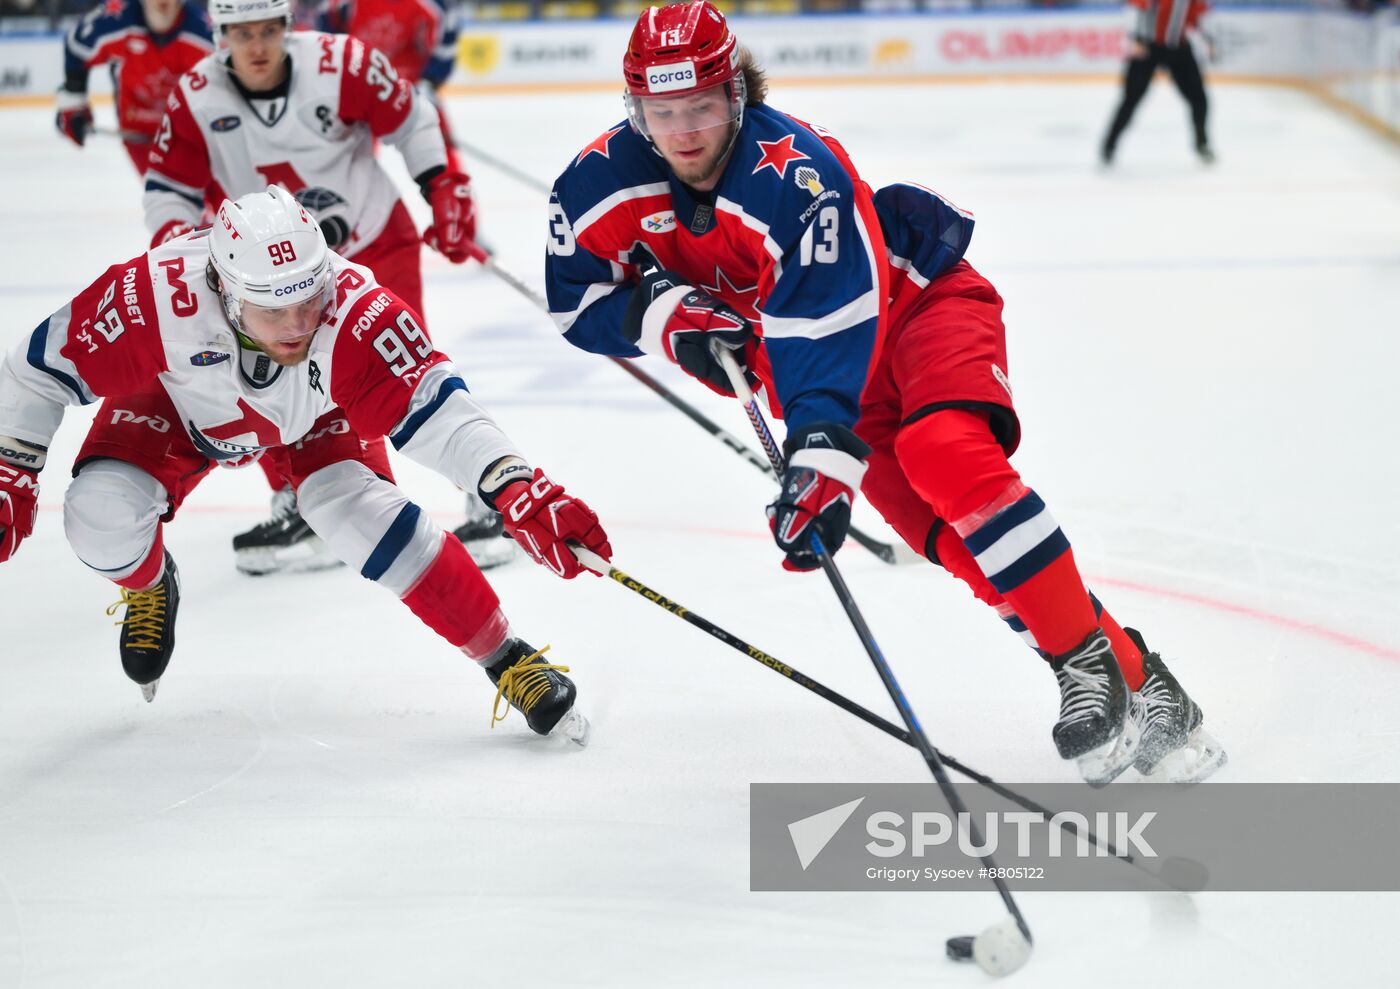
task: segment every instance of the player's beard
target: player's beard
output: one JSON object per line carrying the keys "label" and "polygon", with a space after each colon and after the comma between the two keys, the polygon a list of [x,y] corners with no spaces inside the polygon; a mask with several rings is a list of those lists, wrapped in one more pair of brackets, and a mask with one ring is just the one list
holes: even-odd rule
{"label": "player's beard", "polygon": [[262,351],[275,363],[284,367],[293,367],[303,362],[308,358],[313,337],[309,336],[303,340],[299,341],[294,349],[275,344],[261,346]]}
{"label": "player's beard", "polygon": [[725,127],[724,139],[696,160],[688,161],[679,158],[674,154],[666,156],[668,164],[679,181],[688,186],[697,187],[708,182],[717,176],[724,166],[733,144],[732,125]]}

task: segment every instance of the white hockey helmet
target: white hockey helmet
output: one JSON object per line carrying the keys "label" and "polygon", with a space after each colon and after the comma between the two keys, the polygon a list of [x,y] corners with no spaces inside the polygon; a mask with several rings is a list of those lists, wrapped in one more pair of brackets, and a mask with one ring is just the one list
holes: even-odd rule
{"label": "white hockey helmet", "polygon": [[209,0],[208,11],[214,26],[218,31],[229,25],[275,19],[282,19],[290,27],[292,20],[291,0]]}
{"label": "white hockey helmet", "polygon": [[220,280],[224,306],[236,329],[242,330],[242,304],[249,303],[265,309],[281,309],[326,296],[330,288],[330,255],[318,221],[281,186],[270,186],[264,191],[245,195],[236,200],[224,200],[214,220],[208,237],[211,261]]}

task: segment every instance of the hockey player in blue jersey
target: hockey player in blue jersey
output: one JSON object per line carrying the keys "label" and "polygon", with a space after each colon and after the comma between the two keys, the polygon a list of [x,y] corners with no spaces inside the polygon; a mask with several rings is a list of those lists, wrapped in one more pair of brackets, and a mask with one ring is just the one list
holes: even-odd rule
{"label": "hockey player in blue jersey", "polygon": [[971,215],[917,184],[897,184],[872,193],[832,135],[767,106],[765,76],[708,0],[644,10],[623,59],[628,117],[585,146],[557,180],[551,199],[546,272],[550,308],[567,341],[586,350],[623,357],[659,354],[721,394],[733,394],[710,348],[724,346],[743,364],[773,413],[787,420],[786,471],[779,496],[768,508],[770,527],[789,571],[816,568],[809,540],[814,528],[833,553],[846,537],[855,491],[861,490],[911,547],[961,579],[1047,660],[1059,683],[1062,709],[1051,734],[1061,757],[1075,760],[1086,780],[1102,786],[1131,766],[1154,778],[1199,781],[1224,763],[1224,751],[1203,729],[1201,711],[1136,631],[1124,628],[1086,591],[1067,538],[1042,500],[1007,461],[1021,435],[1009,385],[1001,298],[963,258],[974,226]]}

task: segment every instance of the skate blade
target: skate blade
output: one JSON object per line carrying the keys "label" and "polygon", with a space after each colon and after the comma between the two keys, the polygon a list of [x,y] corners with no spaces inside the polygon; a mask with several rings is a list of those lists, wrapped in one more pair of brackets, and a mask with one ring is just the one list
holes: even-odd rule
{"label": "skate blade", "polygon": [[141,689],[143,697],[147,703],[151,703],[156,695],[160,681],[160,677],[148,683],[139,685]]}
{"label": "skate blade", "polygon": [[1111,741],[1079,757],[1076,761],[1082,777],[1089,786],[1099,788],[1109,784],[1133,764],[1136,757],[1141,736],[1141,728],[1132,717],[1125,719],[1122,732]]}
{"label": "skate blade", "polygon": [[319,537],[313,537],[287,548],[260,547],[235,551],[235,567],[241,573],[251,576],[261,576],[276,573],[290,573],[313,572],[339,567],[345,565]]}
{"label": "skate blade", "polygon": [[461,540],[468,553],[479,569],[484,570],[495,568],[513,561],[517,556],[517,545],[513,539],[503,539],[496,536],[487,538],[467,539]]}
{"label": "skate blade", "polygon": [[1212,775],[1227,763],[1228,757],[1220,743],[1202,727],[1198,727],[1189,737],[1182,747],[1170,753],[1157,763],[1151,772],[1142,774],[1146,781],[1185,784],[1200,783]]}
{"label": "skate blade", "polygon": [[590,739],[591,731],[591,725],[587,718],[574,706],[560,719],[550,733],[550,737],[562,737],[582,747],[586,747]]}

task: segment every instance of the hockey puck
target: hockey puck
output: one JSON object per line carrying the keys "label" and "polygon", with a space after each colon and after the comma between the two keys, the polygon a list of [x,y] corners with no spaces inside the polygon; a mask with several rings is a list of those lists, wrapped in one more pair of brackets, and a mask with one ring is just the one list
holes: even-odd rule
{"label": "hockey puck", "polygon": [[947,957],[955,961],[971,961],[974,957],[973,947],[975,938],[971,936],[955,936],[946,940],[946,951]]}

